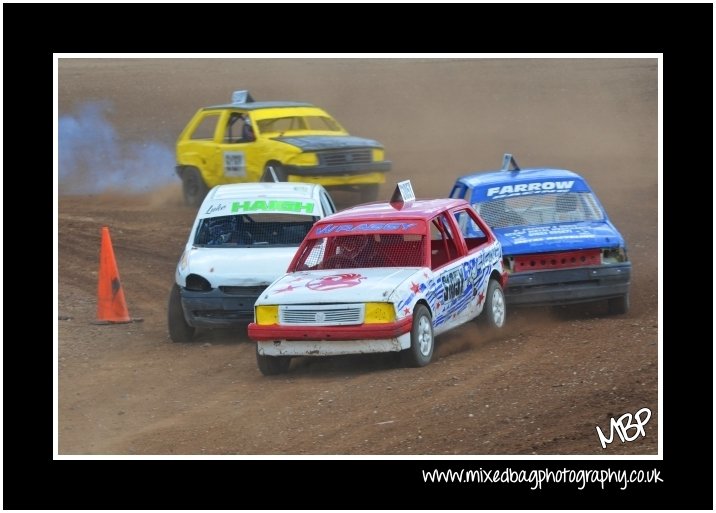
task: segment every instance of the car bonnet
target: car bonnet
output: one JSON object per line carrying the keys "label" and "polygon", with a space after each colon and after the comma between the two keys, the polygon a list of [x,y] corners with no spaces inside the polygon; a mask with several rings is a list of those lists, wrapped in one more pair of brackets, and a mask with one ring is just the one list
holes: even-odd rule
{"label": "car bonnet", "polygon": [[189,249],[187,255],[187,268],[181,272],[185,275],[197,274],[207,279],[214,288],[220,285],[232,285],[269,284],[285,272],[296,251],[297,246],[264,248],[258,247],[236,248],[213,248],[205,247]]}
{"label": "car bonnet", "polygon": [[343,135],[316,135],[312,136],[308,135],[307,136],[285,137],[279,137],[273,138],[274,140],[295,146],[303,151],[315,151],[337,149],[364,148],[383,148],[383,145],[377,141],[360,137]]}
{"label": "car bonnet", "polygon": [[287,274],[270,286],[258,299],[257,304],[316,304],[325,303],[378,302],[388,301],[393,291],[402,283],[420,271],[418,268],[382,268],[348,269],[337,269],[317,271],[304,271]]}
{"label": "car bonnet", "polygon": [[520,226],[492,229],[500,242],[505,256],[543,252],[566,251],[584,249],[617,247],[625,245],[621,235],[609,221],[595,222],[566,223],[532,226]]}

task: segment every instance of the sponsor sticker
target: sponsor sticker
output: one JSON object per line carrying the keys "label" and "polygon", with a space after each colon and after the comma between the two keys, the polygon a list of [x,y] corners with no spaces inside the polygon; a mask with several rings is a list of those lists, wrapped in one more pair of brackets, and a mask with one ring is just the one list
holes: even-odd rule
{"label": "sponsor sticker", "polygon": [[558,192],[565,192],[571,190],[574,184],[573,180],[567,181],[549,181],[515,184],[511,184],[487,188],[486,196],[493,199],[501,197],[523,195]]}

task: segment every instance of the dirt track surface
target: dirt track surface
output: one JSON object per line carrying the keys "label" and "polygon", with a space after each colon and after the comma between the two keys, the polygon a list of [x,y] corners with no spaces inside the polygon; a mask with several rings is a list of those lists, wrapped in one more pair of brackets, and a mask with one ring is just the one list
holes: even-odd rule
{"label": "dirt track surface", "polygon": [[[59,198],[59,317],[59,356],[59,454],[437,454],[441,455],[606,454],[657,454],[657,401],[657,85],[656,60],[61,60],[59,71],[59,115],[71,114],[88,101],[111,101],[110,118],[122,143],[158,142],[170,147],[197,107],[226,102],[232,90],[247,87],[258,99],[308,100],[329,110],[353,134],[380,139],[394,165],[389,181],[410,178],[419,197],[446,196],[455,176],[499,166],[503,152],[512,152],[523,167],[550,166],[575,170],[587,178],[627,241],[633,266],[632,309],[628,315],[607,317],[605,305],[509,311],[506,331],[497,338],[484,338],[472,322],[437,339],[437,357],[430,366],[419,369],[400,368],[391,356],[373,355],[295,360],[287,376],[264,378],[256,367],[253,345],[240,330],[203,331],[192,344],[172,344],[166,330],[166,306],[175,268],[195,213],[182,205],[179,182],[135,196],[114,192],[77,196],[66,183]],[[130,315],[145,318],[143,323],[103,326],[89,324],[95,317],[100,226],[109,225]],[[595,426],[608,430],[610,418],[647,407],[653,412],[644,438],[600,448]],[[146,170],[171,174],[172,170]]]}

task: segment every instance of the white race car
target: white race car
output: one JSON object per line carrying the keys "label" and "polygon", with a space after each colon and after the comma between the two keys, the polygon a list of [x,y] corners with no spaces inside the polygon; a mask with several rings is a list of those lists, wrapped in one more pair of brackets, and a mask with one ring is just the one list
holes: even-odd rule
{"label": "white race car", "polygon": [[171,340],[175,342],[189,342],[197,327],[223,327],[246,323],[252,320],[254,303],[267,286],[285,272],[299,245],[317,220],[335,212],[335,206],[330,196],[321,185],[290,182],[222,185],[212,188],[199,209],[183,254],[178,264],[168,306],[168,327]]}
{"label": "white race car", "polygon": [[279,374],[288,370],[291,357],[402,351],[409,366],[424,366],[432,360],[435,336],[483,314],[486,325],[497,329],[503,326],[506,312],[502,288],[505,284],[500,243],[474,209],[464,200],[436,199],[389,203],[372,203],[345,210],[316,223],[297,252],[287,272],[260,295],[255,307],[255,320],[248,328],[249,337],[257,342],[257,364],[263,375]]}

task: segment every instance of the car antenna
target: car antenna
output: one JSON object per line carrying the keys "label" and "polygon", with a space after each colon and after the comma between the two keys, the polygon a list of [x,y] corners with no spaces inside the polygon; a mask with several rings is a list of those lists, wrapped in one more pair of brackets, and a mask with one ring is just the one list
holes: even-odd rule
{"label": "car antenna", "polygon": [[502,166],[501,170],[504,171],[519,172],[520,168],[516,162],[512,154],[505,153],[503,157]]}

